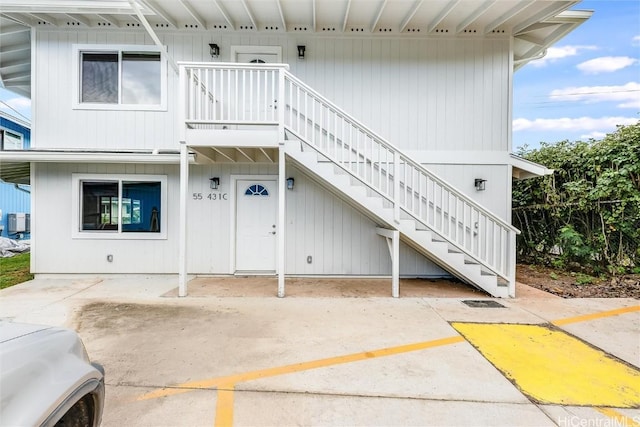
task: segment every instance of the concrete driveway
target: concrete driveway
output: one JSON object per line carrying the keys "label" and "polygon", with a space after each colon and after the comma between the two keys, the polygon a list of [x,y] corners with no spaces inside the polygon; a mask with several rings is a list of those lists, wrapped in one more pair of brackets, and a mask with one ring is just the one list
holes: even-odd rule
{"label": "concrete driveway", "polygon": [[411,425],[512,425],[607,426],[640,425],[640,305],[637,299],[561,299],[520,285],[517,299],[495,300],[462,285],[404,282],[399,300],[387,297],[387,281],[290,281],[287,299],[276,298],[272,279],[198,279],[190,283],[191,297],[175,298],[176,277],[131,277],[117,278],[37,279],[0,292],[0,317],[20,321],[66,326],[78,330],[92,359],[106,366],[107,398],[103,426],[225,426],[351,425],[386,426]]}

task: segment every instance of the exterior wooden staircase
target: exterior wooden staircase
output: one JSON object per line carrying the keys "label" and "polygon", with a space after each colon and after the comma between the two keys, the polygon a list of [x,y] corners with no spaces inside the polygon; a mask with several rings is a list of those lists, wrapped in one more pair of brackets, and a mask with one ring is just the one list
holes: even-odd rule
{"label": "exterior wooden staircase", "polygon": [[183,89],[186,95],[185,122],[187,128],[198,129],[235,125],[247,128],[278,128],[278,142],[289,158],[334,191],[368,214],[378,225],[378,233],[388,239],[396,281],[398,276],[398,240],[401,240],[453,275],[497,297],[507,297],[515,295],[515,238],[518,230],[413,160],[399,149],[379,136],[291,74],[284,65],[252,66],[244,64],[195,64],[182,67]]}

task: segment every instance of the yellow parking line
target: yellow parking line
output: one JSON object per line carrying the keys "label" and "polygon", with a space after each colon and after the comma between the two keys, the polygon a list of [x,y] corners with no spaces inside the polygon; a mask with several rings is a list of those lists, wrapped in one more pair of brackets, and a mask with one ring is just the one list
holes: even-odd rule
{"label": "yellow parking line", "polygon": [[609,417],[616,421],[615,425],[623,427],[640,427],[640,423],[637,418],[631,418],[624,415],[610,408],[594,408],[598,411],[604,415]]}
{"label": "yellow parking line", "polygon": [[607,354],[562,331],[540,325],[461,323],[451,324],[488,360],[527,395],[535,401],[547,404],[598,406],[629,408],[640,406],[640,371],[629,366],[613,358]]}
{"label": "yellow parking line", "polygon": [[624,307],[623,308],[601,312],[594,313],[585,315],[561,319],[552,322],[552,324],[558,326],[602,318],[636,311],[640,311],[640,305],[636,306]]}
{"label": "yellow parking line", "polygon": [[162,389],[141,396],[136,400],[145,400],[188,392],[194,389],[203,389],[218,388],[225,384],[231,384],[303,371],[375,358],[410,352],[462,342],[464,338],[459,335],[446,338],[400,346],[386,348],[365,352],[351,354],[306,362],[259,370],[223,377],[185,383]]}
{"label": "yellow parking line", "polygon": [[[197,389],[209,389],[216,388],[218,392],[215,427],[232,426],[233,420],[234,387],[237,383],[247,381],[319,368],[365,360],[371,358],[381,357],[463,342],[466,340],[461,336],[453,336],[436,340],[394,347],[380,349],[368,352],[357,353],[278,367],[253,371],[235,375],[185,383],[162,389],[140,396],[137,400],[144,400],[168,396],[187,392]],[[632,306],[623,308],[557,320],[551,323],[557,326],[597,319],[636,311],[640,311],[640,306]],[[605,415],[618,420],[623,420],[627,426],[640,427],[635,421],[611,409],[605,408],[595,408]],[[637,395],[638,384],[634,384]]]}
{"label": "yellow parking line", "polygon": [[215,427],[231,427],[233,423],[234,388],[236,384],[226,384],[219,387],[217,391],[217,398],[215,420]]}

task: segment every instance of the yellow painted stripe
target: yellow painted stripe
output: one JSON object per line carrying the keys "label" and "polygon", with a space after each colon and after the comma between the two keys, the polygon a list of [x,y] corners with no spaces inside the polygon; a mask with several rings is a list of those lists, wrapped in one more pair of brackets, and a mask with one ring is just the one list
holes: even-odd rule
{"label": "yellow painted stripe", "polygon": [[640,305],[636,306],[624,307],[623,308],[579,316],[562,319],[557,320],[552,322],[554,325],[558,326],[586,321],[628,313],[638,311],[640,311]]}
{"label": "yellow painted stripe", "polygon": [[233,416],[234,394],[234,384],[226,384],[220,386],[217,391],[216,415],[214,427],[229,427],[233,426]]}
{"label": "yellow painted stripe", "polygon": [[453,323],[453,327],[457,330],[508,378],[513,382],[526,394],[536,401],[551,404],[617,407],[627,408],[640,406],[640,371],[615,360],[606,354],[561,331],[538,325],[505,324]]}
{"label": "yellow painted stripe", "polygon": [[194,389],[207,389],[220,387],[224,384],[236,384],[240,382],[253,380],[325,367],[404,353],[422,350],[435,347],[463,342],[464,338],[460,336],[453,336],[436,340],[380,349],[366,352],[357,353],[283,366],[247,372],[235,375],[185,383],[174,386],[170,388],[164,388],[141,396],[136,400],[145,400],[187,392]]}
{"label": "yellow painted stripe", "polygon": [[636,418],[631,418],[624,415],[610,408],[596,408],[596,410],[605,415],[615,420],[616,426],[625,427],[640,427],[640,420]]}

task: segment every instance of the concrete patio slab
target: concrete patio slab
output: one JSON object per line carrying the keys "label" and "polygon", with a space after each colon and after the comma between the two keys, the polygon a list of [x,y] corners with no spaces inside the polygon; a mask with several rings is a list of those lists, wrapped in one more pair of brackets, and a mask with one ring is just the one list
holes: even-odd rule
{"label": "concrete patio slab", "polygon": [[312,279],[288,287],[288,298],[276,298],[270,278],[233,278],[193,281],[189,298],[175,298],[177,278],[161,276],[56,279],[42,278],[0,291],[0,318],[71,327],[79,331],[92,358],[106,366],[107,396],[103,426],[208,425],[557,425],[595,419],[612,423],[620,417],[639,423],[639,408],[629,409],[543,405],[531,401],[453,328],[451,321],[534,324],[562,321],[558,327],[626,361],[634,369],[638,370],[638,301],[633,299],[565,300],[523,288],[516,299],[495,300],[506,308],[473,308],[461,303],[467,299],[494,300],[470,288],[440,290],[442,283],[405,284],[406,295],[396,300],[388,296],[389,281],[361,279],[330,284]]}

